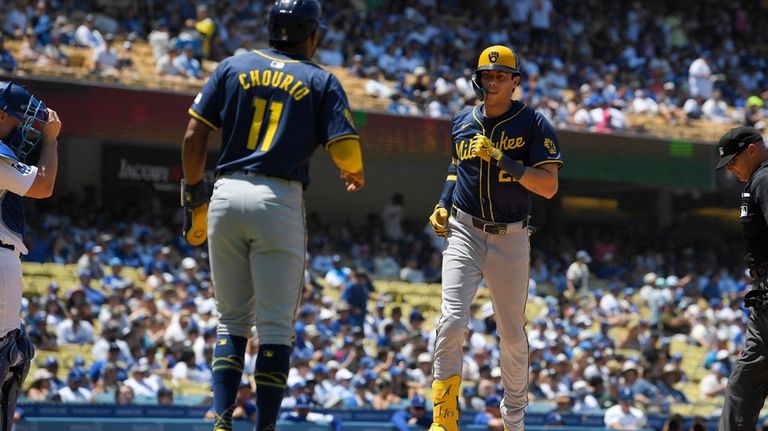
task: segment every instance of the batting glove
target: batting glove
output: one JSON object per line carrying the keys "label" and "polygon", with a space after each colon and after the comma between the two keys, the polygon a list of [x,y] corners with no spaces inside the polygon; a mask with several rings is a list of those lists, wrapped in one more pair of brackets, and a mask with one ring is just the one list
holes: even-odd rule
{"label": "batting glove", "polygon": [[207,238],[207,222],[208,200],[208,193],[204,181],[200,181],[193,185],[187,185],[183,178],[181,181],[181,204],[183,208],[183,234],[190,245],[194,246],[198,246],[204,243]]}
{"label": "batting glove", "polygon": [[432,228],[437,235],[441,237],[447,237],[449,231],[448,228],[448,213],[447,209],[440,207],[436,206],[432,214],[429,218],[429,222]]}
{"label": "batting glove", "polygon": [[502,158],[503,154],[501,150],[494,147],[492,141],[487,136],[477,133],[470,141],[470,151],[471,155],[479,157],[485,161],[489,161],[492,159],[498,162]]}

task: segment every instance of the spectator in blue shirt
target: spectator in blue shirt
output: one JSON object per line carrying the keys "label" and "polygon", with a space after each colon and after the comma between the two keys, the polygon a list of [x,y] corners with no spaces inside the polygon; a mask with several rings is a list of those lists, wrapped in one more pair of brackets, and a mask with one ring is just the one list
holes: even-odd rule
{"label": "spectator in blue shirt", "polygon": [[297,396],[293,411],[283,414],[280,419],[283,421],[294,422],[302,422],[325,423],[329,424],[331,429],[336,431],[340,431],[343,429],[341,420],[331,415],[310,412],[311,406],[311,401],[308,395],[302,394]]}
{"label": "spectator in blue shirt", "polygon": [[34,31],[36,35],[37,39],[41,46],[47,45],[51,39],[52,21],[46,10],[46,1],[38,1],[35,7],[35,11],[34,15],[31,19],[31,23],[34,27]]}
{"label": "spectator in blue shirt", "polygon": [[57,376],[59,369],[59,364],[58,360],[55,356],[51,355],[46,358],[45,365],[45,369],[50,372],[51,393],[56,393],[60,389],[66,386],[66,382],[61,379]]}
{"label": "spectator in blue shirt", "polygon": [[485,400],[485,411],[477,413],[473,422],[474,425],[483,425],[487,426],[487,429],[491,431],[500,431],[504,429],[503,419],[502,419],[500,410],[501,398],[495,395],[492,395]]}
{"label": "spectator in blue shirt", "polygon": [[719,274],[712,274],[709,279],[708,282],[702,283],[703,285],[701,292],[701,296],[705,299],[709,301],[715,299],[719,299],[723,296],[720,290],[719,279]]}
{"label": "spectator in blue shirt", "polygon": [[369,299],[370,293],[374,291],[373,285],[370,281],[366,272],[359,269],[353,275],[350,282],[345,288],[340,298],[350,304],[351,309],[350,318],[353,325],[358,327],[362,327],[365,321],[367,313],[367,304]]}
{"label": "spectator in blue shirt", "polygon": [[680,376],[676,366],[672,363],[668,363],[663,366],[662,375],[656,385],[659,389],[659,391],[667,403],[688,403],[689,401],[684,393],[674,388],[674,385],[679,381]]}
{"label": "spectator in blue shirt", "polygon": [[87,269],[83,269],[78,274],[81,283],[75,289],[81,288],[84,292],[87,303],[91,305],[93,314],[98,316],[101,306],[107,302],[107,298],[105,294],[91,286],[91,280],[93,279],[93,275],[91,271]]}
{"label": "spectator in blue shirt", "polygon": [[415,395],[411,400],[409,407],[405,410],[398,411],[392,415],[391,422],[398,431],[408,431],[410,425],[417,425],[427,430],[432,424],[432,416],[426,414],[426,399],[420,395]]}
{"label": "spectator in blue shirt", "polygon": [[135,268],[142,266],[142,261],[141,256],[136,249],[136,243],[135,239],[131,238],[127,238],[122,242],[122,246],[118,252],[118,256],[122,259],[124,265]]}
{"label": "spectator in blue shirt", "polygon": [[331,331],[335,334],[339,334],[339,333],[344,325],[352,325],[351,312],[351,307],[349,303],[343,300],[341,300],[336,307],[337,311],[337,318],[331,323],[330,327]]}
{"label": "spectator in blue shirt", "polygon": [[333,288],[339,288],[345,285],[352,277],[352,272],[350,268],[344,266],[339,255],[333,255],[332,260],[332,267],[325,273],[324,280]]}
{"label": "spectator in blue shirt", "polygon": [[171,269],[167,259],[169,254],[172,252],[169,246],[164,246],[155,250],[155,251],[150,259],[145,263],[144,268],[146,274],[149,274],[153,272],[153,270],[157,270],[163,273],[172,273]]}
{"label": "spectator in blue shirt", "polygon": [[630,388],[634,394],[634,400],[644,405],[658,404],[663,400],[657,388],[647,380],[640,376],[638,366],[634,361],[628,360],[623,365],[621,369],[621,373],[624,378],[626,387]]}
{"label": "spectator in blue shirt", "polygon": [[189,78],[198,79],[202,78],[202,69],[199,61],[195,58],[193,49],[190,45],[186,45],[183,50],[182,53],[173,60],[173,64],[177,69],[181,71],[183,75]]}
{"label": "spectator in blue shirt", "polygon": [[296,326],[295,329],[295,334],[296,334],[292,356],[293,359],[302,359],[307,361],[311,360],[315,350],[313,344],[306,340],[307,336],[306,330],[304,326]]}
{"label": "spectator in blue shirt", "polygon": [[132,284],[133,281],[122,275],[123,263],[122,259],[118,257],[112,257],[108,262],[111,272],[111,274],[104,275],[102,279],[102,283],[104,287],[111,291],[125,288]]}
{"label": "spectator in blue shirt", "polygon": [[123,364],[118,363],[119,358],[121,351],[119,346],[115,343],[111,343],[108,351],[107,358],[105,359],[95,361],[87,372],[87,374],[91,382],[97,382],[101,376],[103,371],[107,365],[112,364],[116,367],[118,380],[122,382],[128,378],[128,374]]}

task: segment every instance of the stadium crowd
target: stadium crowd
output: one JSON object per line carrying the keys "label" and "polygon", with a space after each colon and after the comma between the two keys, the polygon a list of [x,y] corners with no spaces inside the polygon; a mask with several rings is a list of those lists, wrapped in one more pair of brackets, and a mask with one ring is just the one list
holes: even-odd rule
{"label": "stadium crowd", "polygon": [[[369,95],[391,100],[391,113],[443,117],[474,101],[469,78],[478,52],[489,43],[512,43],[522,58],[524,77],[521,99],[545,114],[557,127],[585,127],[597,131],[623,130],[625,112],[645,113],[683,124],[699,118],[764,127],[766,90],[764,37],[757,24],[766,20],[765,11],[749,4],[653,3],[616,2],[600,8],[548,0],[496,1],[488,8],[458,1],[325,2],[329,27],[317,61],[366,79]],[[556,404],[556,413],[605,411],[606,420],[622,414],[641,421],[646,412],[667,412],[671,405],[695,401],[678,387],[693,380],[682,369],[683,356],[670,350],[675,343],[707,351],[697,368],[702,371],[696,399],[717,402],[745,332],[741,298],[748,281],[730,246],[676,237],[673,229],[653,235],[633,228],[604,228],[550,229],[534,236],[530,298],[540,311],[527,329],[531,348],[530,399]],[[23,316],[42,358],[25,396],[32,401],[133,403],[138,397],[170,404],[169,382],[202,385],[210,381],[210,356],[215,339],[216,309],[204,250],[191,248],[179,237],[179,214],[167,226],[151,198],[132,208],[105,208],[92,191],[58,200],[56,210],[32,211],[27,239],[31,250],[27,261],[77,265],[77,282],[67,286],[52,282],[43,295],[25,298]],[[375,289],[380,280],[439,283],[441,243],[423,223],[403,220],[402,199],[396,198],[360,226],[327,222],[310,215],[306,287],[295,325],[297,340],[284,407],[407,408],[414,416],[429,403],[419,397],[431,384],[432,315]],[[189,1],[152,3],[117,13],[87,0],[40,2],[17,0],[5,4],[4,37],[22,40],[22,55],[16,58],[0,45],[0,68],[11,72],[20,64],[67,64],[61,44],[92,47],[94,73],[118,77],[133,66],[132,45],[144,39],[152,48],[158,75],[179,80],[203,78],[201,63],[265,45],[264,3],[243,0],[205,5]],[[463,408],[485,412],[489,424],[498,413],[493,401],[501,388],[493,310],[477,304],[465,346]],[[64,364],[44,354],[70,344],[88,346],[91,354]],[[245,376],[252,374],[257,336],[249,346]],[[244,390],[242,418],[254,415]]]}
{"label": "stadium crowd", "polygon": [[[625,406],[620,417],[640,420],[648,413],[667,413],[673,404],[708,403],[714,412],[734,358],[743,342],[745,314],[740,298],[748,283],[737,265],[726,266],[728,251],[706,243],[688,243],[674,237],[643,244],[646,235],[603,228],[599,231],[572,229],[568,235],[537,239],[531,273],[529,304],[538,311],[528,328],[531,357],[529,396],[532,402],[555,406],[554,414],[593,413],[616,416],[612,406]],[[147,208],[116,208],[114,213],[86,211],[83,201],[99,202],[93,195],[70,196],[55,205],[32,207],[29,237],[32,251],[26,260],[77,265],[78,280],[70,285],[50,284],[45,293],[25,298],[23,315],[37,348],[39,369],[28,379],[27,401],[135,403],[137,399],[168,402],[174,397],[171,387],[209,384],[212,347],[215,341],[216,310],[205,251],[188,247],[180,236],[178,226],[159,223],[170,218]],[[296,339],[285,409],[326,408],[418,410],[431,383],[431,357],[435,311],[414,306],[377,287],[390,280],[415,283],[440,281],[439,242],[423,222],[403,219],[404,200],[397,194],[362,226],[324,223],[318,215],[310,215],[305,292],[297,311]],[[492,420],[498,412],[491,401],[501,393],[498,345],[490,303],[472,306],[472,317],[465,346],[462,408],[482,412],[478,420]],[[75,356],[70,363],[60,364],[54,352],[68,345],[84,345],[91,355]],[[249,345],[242,388],[250,388],[258,336]],[[694,347],[705,353],[684,369],[682,351]],[[253,419],[247,393],[244,389],[242,418]],[[679,388],[692,385],[691,366],[696,372],[695,398]],[[413,284],[416,295],[437,295],[422,284]]]}
{"label": "stadium crowd", "polygon": [[[477,54],[489,44],[511,44],[521,57],[523,80],[519,98],[548,117],[556,127],[587,128],[601,133],[627,128],[627,112],[659,118],[671,124],[690,124],[701,118],[714,122],[743,123],[764,130],[768,82],[764,73],[766,38],[758,26],[768,18],[765,8],[754,2],[704,4],[691,0],[676,2],[613,2],[609,3],[541,0],[499,0],[481,5],[459,0],[446,1],[422,0],[417,2],[343,1],[324,1],[327,29],[316,59],[320,64],[346,69],[348,74],[366,79],[365,90],[369,96],[391,100],[388,111],[399,114],[445,117],[476,100],[470,81]],[[115,77],[136,71],[132,45],[138,41],[151,45],[156,67],[154,78],[197,81],[204,77],[202,60],[217,60],[252,49],[266,47],[266,5],[270,1],[154,2],[118,9],[109,2],[18,0],[7,2],[3,31],[5,37],[23,40],[20,56],[16,59],[0,45],[0,68],[11,72],[20,64],[68,64],[60,45],[91,47],[93,73]]]}

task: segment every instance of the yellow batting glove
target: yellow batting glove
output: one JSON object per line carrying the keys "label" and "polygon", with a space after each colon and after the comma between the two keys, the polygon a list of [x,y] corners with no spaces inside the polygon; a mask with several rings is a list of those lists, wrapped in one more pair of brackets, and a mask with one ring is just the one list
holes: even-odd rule
{"label": "yellow batting glove", "polygon": [[447,209],[436,206],[432,214],[429,218],[429,222],[434,231],[438,236],[443,237],[447,237],[448,233],[448,213]]}
{"label": "yellow batting glove", "polygon": [[494,147],[492,141],[487,136],[477,133],[470,142],[470,152],[473,156],[477,156],[485,161],[489,161],[492,159],[497,161],[500,160],[503,155],[502,151]]}
{"label": "yellow batting glove", "polygon": [[208,190],[203,180],[193,185],[188,185],[184,179],[181,180],[181,205],[183,208],[183,235],[191,246],[200,246],[206,241],[207,237]]}

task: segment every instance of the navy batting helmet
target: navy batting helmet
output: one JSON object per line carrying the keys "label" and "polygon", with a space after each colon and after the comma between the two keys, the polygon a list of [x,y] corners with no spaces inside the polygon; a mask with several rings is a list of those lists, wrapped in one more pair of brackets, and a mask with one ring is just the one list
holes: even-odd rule
{"label": "navy batting helmet", "polygon": [[43,122],[47,121],[47,112],[44,104],[29,93],[23,86],[7,81],[0,81],[0,110],[8,113],[19,120],[20,124],[15,130],[13,134],[6,142],[20,161],[24,161],[28,155],[34,148],[43,136],[35,126],[36,121]]}
{"label": "navy batting helmet", "polygon": [[269,31],[269,41],[275,42],[299,43],[308,38],[320,25],[322,17],[322,9],[320,3],[316,0],[277,0],[272,8],[270,12],[268,27]]}

